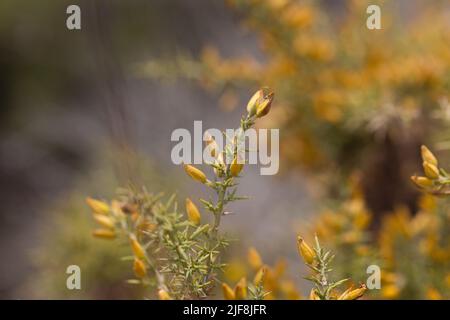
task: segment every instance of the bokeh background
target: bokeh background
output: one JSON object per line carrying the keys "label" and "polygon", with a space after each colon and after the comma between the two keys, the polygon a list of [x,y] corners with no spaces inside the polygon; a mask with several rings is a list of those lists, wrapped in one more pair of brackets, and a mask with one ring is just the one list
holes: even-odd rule
{"label": "bokeh background", "polygon": [[[193,120],[202,120],[204,128],[235,128],[251,94],[264,84],[273,87],[276,95],[272,112],[259,126],[281,128],[281,168],[277,176],[260,176],[257,166],[247,167],[239,189],[252,199],[232,205],[234,214],[224,220],[224,229],[240,240],[227,254],[234,267],[227,275],[232,282],[243,269],[247,247],[254,246],[268,264],[287,264],[284,284],[276,288],[285,299],[293,290],[304,296],[310,289],[301,277],[303,268],[297,256],[295,241],[298,232],[311,236],[316,231],[341,257],[339,272],[364,279],[366,265],[376,263],[386,269],[386,292],[373,293],[375,298],[449,298],[450,274],[449,217],[446,205],[420,195],[408,178],[420,170],[420,144],[428,144],[444,162],[448,159],[450,118],[449,90],[450,84],[449,9],[447,1],[373,1],[382,7],[382,30],[366,30],[367,1],[304,1],[282,0],[217,1],[149,0],[42,1],[4,0],[0,3],[0,245],[0,297],[10,299],[39,298],[140,298],[143,290],[123,282],[132,275],[130,266],[121,260],[123,248],[91,238],[92,222],[84,202],[86,195],[107,198],[130,180],[154,191],[176,192],[182,200],[187,194],[201,196],[203,189],[190,183],[181,169],[170,162],[171,134],[175,128],[193,129]],[[72,264],[81,265],[83,290],[75,292],[65,289],[66,267]],[[66,27],[66,7],[78,3],[82,13],[82,30],[69,31]]]}

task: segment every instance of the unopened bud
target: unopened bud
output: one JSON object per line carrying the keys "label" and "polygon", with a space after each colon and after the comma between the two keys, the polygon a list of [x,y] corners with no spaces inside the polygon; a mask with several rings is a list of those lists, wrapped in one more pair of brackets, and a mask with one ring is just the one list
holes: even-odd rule
{"label": "unopened bud", "polygon": [[303,239],[302,237],[298,236],[297,241],[298,250],[305,263],[310,264],[311,264],[314,262],[315,254],[314,252],[309,246]]}
{"label": "unopened bud", "polygon": [[438,179],[439,177],[439,171],[437,167],[433,164],[429,162],[425,161],[424,163],[423,161],[423,166],[424,172],[427,177],[431,179]]}
{"label": "unopened bud", "polygon": [[116,237],[116,233],[114,231],[107,229],[97,229],[93,231],[93,236],[95,237],[107,239],[112,239]]}
{"label": "unopened bud", "polygon": [[91,209],[94,213],[101,214],[105,215],[109,213],[110,209],[108,204],[102,201],[98,200],[88,197],[87,199],[86,197],[86,202]]}
{"label": "unopened bud", "polygon": [[205,174],[200,170],[191,165],[185,164],[184,167],[184,169],[189,176],[195,180],[200,182],[202,183],[206,183],[207,179]]}
{"label": "unopened bud", "polygon": [[426,146],[422,145],[421,148],[421,155],[424,162],[428,162],[434,165],[434,166],[438,166],[438,161],[436,157],[434,155]]}
{"label": "unopened bud", "polygon": [[188,198],[186,198],[186,212],[189,220],[196,225],[200,224],[201,219],[201,215],[196,205]]}

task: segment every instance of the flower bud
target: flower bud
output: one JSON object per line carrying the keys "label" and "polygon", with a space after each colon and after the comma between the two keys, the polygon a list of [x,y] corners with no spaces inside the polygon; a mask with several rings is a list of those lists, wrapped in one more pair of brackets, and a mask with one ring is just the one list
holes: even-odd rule
{"label": "flower bud", "polygon": [[158,296],[160,300],[172,300],[171,296],[167,293],[168,292],[162,289],[161,288],[158,292]]}
{"label": "flower bud", "polygon": [[438,179],[439,177],[439,171],[437,167],[433,164],[429,162],[425,161],[424,163],[423,161],[423,166],[424,172],[427,177],[431,179]]}
{"label": "flower bud", "polygon": [[249,248],[247,256],[249,264],[255,270],[257,270],[261,267],[263,263],[260,255],[257,250],[253,247],[252,247],[250,248]]}
{"label": "flower bud", "polygon": [[263,98],[264,94],[262,89],[260,89],[252,96],[247,105],[247,111],[250,117],[256,114],[257,109],[259,101]]}
{"label": "flower bud", "polygon": [[95,221],[101,225],[105,227],[110,229],[114,229],[115,225],[115,223],[113,219],[107,216],[99,214],[94,214],[93,216]]}
{"label": "flower bud", "polygon": [[431,187],[433,186],[433,182],[432,180],[422,176],[411,176],[411,179],[414,184],[421,188],[426,188]]}
{"label": "flower bud", "polygon": [[186,165],[185,163],[184,168],[184,169],[189,176],[193,179],[202,183],[206,183],[207,179],[205,174],[200,170],[191,165]]}
{"label": "flower bud", "polygon": [[190,221],[196,225],[200,224],[201,218],[200,212],[199,211],[196,205],[188,198],[186,198],[186,210],[189,221]]}
{"label": "flower bud", "polygon": [[130,241],[131,247],[133,252],[136,257],[141,259],[145,258],[145,251],[133,235],[130,237]]}
{"label": "flower bud", "polygon": [[235,294],[233,290],[225,283],[222,283],[222,289],[225,300],[235,300]]}
{"label": "flower bud", "polygon": [[438,161],[437,159],[433,154],[426,146],[422,145],[421,148],[421,155],[424,162],[428,162],[435,166],[438,166]]}
{"label": "flower bud", "polygon": [[359,298],[364,295],[364,294],[367,289],[365,285],[363,283],[359,288],[352,290],[348,290],[346,291],[338,297],[338,300],[355,300]]}
{"label": "flower bud", "polygon": [[263,265],[257,272],[254,278],[253,282],[255,286],[258,286],[262,283],[266,269]]}
{"label": "flower bud", "polygon": [[260,118],[268,114],[271,108],[272,103],[274,95],[273,91],[272,93],[271,91],[270,93],[266,95],[260,105],[258,106],[256,114],[257,117]]}
{"label": "flower bud", "polygon": [[138,278],[143,278],[146,276],[147,272],[146,267],[144,263],[141,259],[135,258],[133,267],[134,273]]}
{"label": "flower bud", "polygon": [[242,170],[244,165],[239,163],[238,164],[237,157],[235,157],[232,162],[230,166],[230,172],[233,177],[237,177]]}
{"label": "flower bud", "polygon": [[110,209],[108,204],[102,201],[94,199],[90,197],[88,197],[87,199],[86,197],[86,202],[91,209],[94,213],[101,214],[105,215],[109,213]]}
{"label": "flower bud", "polygon": [[297,240],[297,244],[299,253],[305,262],[305,263],[310,264],[311,264],[314,262],[315,254],[314,252],[309,246],[303,239],[302,237],[298,236]]}
{"label": "flower bud", "polygon": [[93,236],[95,237],[107,239],[112,239],[116,237],[116,233],[114,231],[107,229],[97,229],[93,231]]}
{"label": "flower bud", "polygon": [[238,300],[243,300],[247,298],[247,282],[245,277],[244,277],[240,279],[238,283],[237,283],[234,291],[235,297]]}

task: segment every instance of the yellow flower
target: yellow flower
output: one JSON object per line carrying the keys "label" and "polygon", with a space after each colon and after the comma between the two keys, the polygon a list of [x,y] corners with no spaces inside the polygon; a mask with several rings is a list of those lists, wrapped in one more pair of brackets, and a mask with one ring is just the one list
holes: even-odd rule
{"label": "yellow flower", "polygon": [[400,290],[397,285],[393,284],[389,284],[382,287],[381,291],[381,295],[385,298],[390,299],[394,299],[398,297],[400,293]]}
{"label": "yellow flower", "polygon": [[237,177],[242,170],[244,165],[239,163],[238,164],[237,157],[235,157],[230,166],[230,172],[233,177]]}
{"label": "yellow flower", "polygon": [[429,162],[425,161],[424,163],[423,161],[423,168],[426,176],[431,179],[438,179],[439,177],[439,171],[437,167],[433,164]]}
{"label": "yellow flower", "polygon": [[246,108],[249,115],[252,116],[256,113],[258,105],[258,103],[263,97],[263,90],[261,89],[254,93],[253,95],[250,99],[247,105],[247,108]]}
{"label": "yellow flower", "polygon": [[265,94],[262,101],[258,106],[256,111],[256,115],[259,119],[260,118],[268,114],[271,108],[272,102],[274,97],[274,93],[272,92],[268,92],[270,93]]}
{"label": "yellow flower", "polygon": [[188,198],[186,198],[186,209],[187,215],[189,220],[196,225],[200,224],[201,218],[200,212],[199,211],[196,205]]}
{"label": "yellow flower", "polygon": [[145,251],[139,243],[134,236],[130,236],[130,241],[131,247],[133,252],[136,257],[141,259],[145,258]]}
{"label": "yellow flower", "polygon": [[135,258],[133,268],[135,275],[139,278],[143,278],[146,276],[147,272],[146,267],[144,263],[141,259]]}
{"label": "yellow flower", "polygon": [[113,219],[107,216],[99,214],[94,214],[93,216],[95,221],[101,225],[107,228],[114,229],[115,225],[115,223]]}
{"label": "yellow flower", "polygon": [[255,286],[259,286],[263,280],[264,275],[265,273],[265,269],[266,269],[263,265],[257,272],[254,278],[253,282]]}
{"label": "yellow flower", "polygon": [[433,154],[426,146],[422,145],[421,148],[421,155],[424,162],[427,162],[435,166],[438,166],[438,161],[436,157]]}
{"label": "yellow flower", "polygon": [[365,285],[363,283],[359,288],[351,290],[348,290],[346,291],[338,297],[338,300],[355,300],[363,296],[365,292],[367,289]]}
{"label": "yellow flower", "polygon": [[273,91],[269,88],[264,88],[259,90],[252,96],[247,105],[247,111],[250,117],[256,115],[256,117],[260,118],[268,114],[270,110],[274,95]]}
{"label": "yellow flower", "polygon": [[412,182],[418,186],[418,187],[423,188],[427,188],[433,186],[433,181],[427,178],[428,177],[416,176],[412,176],[411,178]]}
{"label": "yellow flower", "polygon": [[108,204],[102,201],[94,199],[90,197],[88,197],[87,199],[86,197],[86,202],[93,212],[99,214],[103,214],[105,215],[109,213],[110,209]]}
{"label": "yellow flower", "polygon": [[247,295],[247,282],[245,277],[243,277],[236,285],[234,292],[235,296],[236,299],[241,300],[242,300],[246,299]]}
{"label": "yellow flower", "polygon": [[172,300],[171,296],[167,293],[168,292],[162,289],[161,288],[158,292],[158,296],[160,300]]}
{"label": "yellow flower", "polygon": [[191,165],[184,164],[184,169],[189,176],[195,180],[200,182],[202,183],[206,183],[207,179],[205,174],[200,170]]}
{"label": "yellow flower", "polygon": [[107,239],[111,239],[116,237],[116,233],[114,231],[107,229],[97,229],[93,231],[93,236],[95,237]]}
{"label": "yellow flower", "polygon": [[260,255],[257,250],[253,247],[250,247],[247,255],[248,261],[251,267],[255,270],[256,270],[260,269],[263,263]]}
{"label": "yellow flower", "polygon": [[235,300],[235,294],[233,290],[225,283],[222,283],[222,289],[225,300]]}
{"label": "yellow flower", "polygon": [[297,244],[299,253],[307,264],[311,264],[314,262],[315,254],[314,252],[309,246],[303,239],[302,237],[298,236],[297,240]]}

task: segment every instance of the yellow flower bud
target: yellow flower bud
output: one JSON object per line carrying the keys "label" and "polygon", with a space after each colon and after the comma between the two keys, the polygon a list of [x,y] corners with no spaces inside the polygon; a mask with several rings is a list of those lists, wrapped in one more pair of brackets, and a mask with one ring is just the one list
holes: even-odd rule
{"label": "yellow flower bud", "polygon": [[414,184],[421,188],[426,188],[431,187],[433,186],[433,182],[432,180],[427,178],[428,177],[416,176],[412,176],[411,179]]}
{"label": "yellow flower bud", "polygon": [[200,182],[202,183],[206,183],[207,179],[205,174],[200,170],[191,165],[184,164],[184,169],[189,176],[195,180]]}
{"label": "yellow flower bud", "polygon": [[133,252],[136,257],[141,259],[145,258],[145,251],[133,235],[130,237],[130,241],[131,247]]}
{"label": "yellow flower bud", "polygon": [[424,162],[427,162],[437,167],[438,165],[438,161],[436,157],[433,154],[426,146],[422,145],[421,148],[421,155]]}
{"label": "yellow flower bud", "polygon": [[321,300],[318,294],[317,293],[315,288],[311,289],[309,297],[310,300]]}
{"label": "yellow flower bud", "polygon": [[351,290],[348,290],[346,291],[338,297],[338,300],[355,300],[363,296],[365,292],[367,289],[365,285],[363,283],[359,288]]}
{"label": "yellow flower bud", "polygon": [[114,231],[107,229],[97,229],[93,231],[93,236],[95,237],[107,239],[112,239],[116,237],[116,233]]}
{"label": "yellow flower bud", "polygon": [[255,115],[259,118],[265,116],[270,110],[274,95],[270,88],[264,88],[259,90],[252,96],[247,105],[247,111],[250,117]]}
{"label": "yellow flower bud", "polygon": [[274,95],[274,93],[272,92],[270,93],[264,97],[264,99],[260,105],[258,106],[256,114],[258,118],[260,118],[268,114],[271,108],[272,103]]}
{"label": "yellow flower bud", "polygon": [[168,292],[162,289],[161,288],[158,292],[158,296],[160,300],[172,300],[171,296],[167,293]]}
{"label": "yellow flower bud", "polygon": [[252,116],[256,114],[257,109],[259,101],[263,98],[264,94],[262,89],[260,89],[252,96],[247,105],[247,111],[250,116]]}
{"label": "yellow flower bud", "polygon": [[247,282],[245,277],[242,277],[236,285],[234,292],[236,300],[243,300],[247,298]]}
{"label": "yellow flower bud", "polygon": [[115,225],[115,223],[113,219],[107,216],[98,214],[94,214],[93,216],[95,221],[101,225],[107,228],[114,229]]}
{"label": "yellow flower bud", "polygon": [[433,164],[429,162],[425,161],[424,163],[423,161],[423,168],[426,176],[431,179],[438,179],[439,177],[439,171],[437,167]]}
{"label": "yellow flower bud", "polygon": [[244,165],[239,163],[238,164],[237,157],[235,157],[230,166],[230,172],[233,177],[237,177],[242,170]]}
{"label": "yellow flower bud", "polygon": [[315,254],[314,252],[309,246],[303,239],[302,237],[298,236],[297,240],[297,244],[299,253],[305,262],[305,263],[310,264],[311,264],[314,262]]}
{"label": "yellow flower bud", "polygon": [[263,265],[257,272],[254,278],[253,282],[255,286],[259,286],[263,280],[264,275],[265,273],[265,269],[266,269]]}
{"label": "yellow flower bud", "polygon": [[235,294],[233,290],[225,283],[222,283],[222,289],[225,300],[235,300]]}
{"label": "yellow flower bud", "polygon": [[90,197],[88,197],[87,199],[86,197],[86,202],[93,212],[99,214],[103,214],[105,215],[109,213],[110,209],[108,204],[102,201],[94,199]]}
{"label": "yellow flower bud", "polygon": [[134,273],[138,278],[143,278],[146,276],[147,272],[146,267],[144,263],[141,259],[135,258],[133,267]]}
{"label": "yellow flower bud", "polygon": [[256,270],[260,269],[263,263],[260,255],[257,250],[253,247],[250,247],[247,255],[248,261],[251,267],[255,270]]}
{"label": "yellow flower bud", "polygon": [[186,210],[189,221],[190,221],[196,225],[200,224],[201,218],[200,212],[199,211],[196,205],[188,198],[186,198]]}

